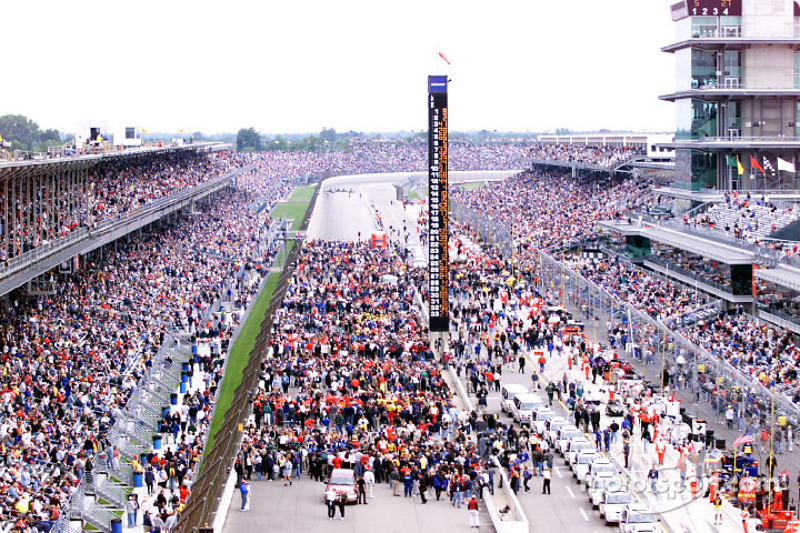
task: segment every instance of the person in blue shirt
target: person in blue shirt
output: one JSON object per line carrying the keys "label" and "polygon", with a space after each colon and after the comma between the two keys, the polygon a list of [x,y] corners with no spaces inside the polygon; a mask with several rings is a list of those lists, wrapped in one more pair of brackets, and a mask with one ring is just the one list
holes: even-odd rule
{"label": "person in blue shirt", "polygon": [[250,492],[249,483],[247,480],[243,480],[240,485],[241,505],[241,511],[245,512],[249,510],[249,502]]}

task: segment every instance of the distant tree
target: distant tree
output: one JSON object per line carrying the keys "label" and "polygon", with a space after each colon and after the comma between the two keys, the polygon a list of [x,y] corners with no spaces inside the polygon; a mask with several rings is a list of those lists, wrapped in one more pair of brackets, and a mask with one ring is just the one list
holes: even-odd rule
{"label": "distant tree", "polygon": [[320,134],[320,137],[325,140],[332,143],[336,140],[337,136],[336,130],[332,128],[329,129],[324,127],[323,128]]}
{"label": "distant tree", "polygon": [[240,129],[236,139],[237,151],[243,152],[248,151],[262,151],[263,148],[261,136],[253,127],[245,129]]}
{"label": "distant tree", "polygon": [[26,150],[32,150],[35,144],[44,141],[58,141],[60,136],[58,130],[47,130],[44,132],[40,131],[38,124],[22,115],[9,115],[0,116],[0,133],[4,140],[12,142],[15,149]]}
{"label": "distant tree", "polygon": [[567,128],[558,128],[555,130],[555,134],[558,135],[567,135],[571,133],[571,131]]}
{"label": "distant tree", "polygon": [[206,140],[205,136],[202,132],[198,131],[194,131],[196,132],[193,132],[192,136],[196,142],[201,142]]}

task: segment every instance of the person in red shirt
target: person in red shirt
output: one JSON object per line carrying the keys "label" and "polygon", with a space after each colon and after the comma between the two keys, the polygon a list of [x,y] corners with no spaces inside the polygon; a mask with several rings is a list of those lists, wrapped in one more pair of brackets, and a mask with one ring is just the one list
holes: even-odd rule
{"label": "person in red shirt", "polygon": [[470,499],[467,504],[467,509],[469,513],[470,528],[479,528],[479,517],[478,504],[476,499],[474,495]]}

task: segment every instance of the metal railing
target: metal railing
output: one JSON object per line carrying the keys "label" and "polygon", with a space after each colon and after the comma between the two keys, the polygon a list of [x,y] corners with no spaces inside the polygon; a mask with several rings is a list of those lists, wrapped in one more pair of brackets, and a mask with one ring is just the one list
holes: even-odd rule
{"label": "metal railing", "polygon": [[[228,477],[241,443],[242,433],[239,428],[244,426],[251,413],[250,395],[252,391],[256,390],[259,379],[262,359],[268,355],[270,348],[270,338],[275,314],[281,306],[300,253],[300,246],[294,246],[283,263],[281,273],[269,303],[253,348],[242,374],[241,382],[235,391],[230,405],[225,413],[214,412],[214,417],[223,416],[223,422],[214,437],[213,445],[204,452],[203,463],[185,507],[172,533],[192,533],[205,524],[212,524],[217,514]],[[321,184],[315,191],[300,227],[301,230],[306,230],[320,190]]]}
{"label": "metal railing", "polygon": [[[800,425],[800,407],[793,403],[791,398],[779,391],[768,389],[753,376],[742,371],[723,359],[686,339],[683,334],[670,328],[590,281],[547,254],[539,252],[541,287],[559,295],[565,303],[569,301],[579,306],[586,305],[597,312],[601,311],[618,322],[628,321],[629,338],[627,348],[641,361],[648,349],[657,361],[662,361],[667,368],[676,368],[679,374],[678,379],[684,380],[685,385],[693,390],[697,401],[709,401],[716,410],[723,401],[731,402],[733,397],[739,397],[735,402],[741,405],[744,413],[751,416],[768,412],[774,397],[777,414],[783,416],[795,427]],[[679,355],[687,362],[682,365],[677,364]]]}
{"label": "metal railing", "polygon": [[0,264],[0,279],[5,278],[78,242],[94,236],[103,235],[120,228],[127,223],[155,214],[178,203],[184,202],[209,190],[214,189],[245,172],[255,169],[254,164],[231,171],[222,176],[146,205],[140,209],[123,212],[118,217],[96,225],[91,228],[82,227],[68,234],[8,259],[4,265]]}

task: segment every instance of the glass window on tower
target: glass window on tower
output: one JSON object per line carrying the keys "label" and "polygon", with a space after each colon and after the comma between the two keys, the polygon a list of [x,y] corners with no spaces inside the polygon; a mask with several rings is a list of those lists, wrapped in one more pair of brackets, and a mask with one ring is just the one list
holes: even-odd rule
{"label": "glass window on tower", "polygon": [[691,138],[695,140],[718,136],[717,121],[717,102],[706,102],[699,100],[692,100],[692,115]]}
{"label": "glass window on tower", "polygon": [[714,88],[717,86],[717,51],[711,51],[692,49],[692,88],[697,88],[701,89]]}
{"label": "glass window on tower", "polygon": [[691,151],[692,179],[692,190],[697,191],[707,189],[717,189],[717,158],[716,154],[696,151]]}
{"label": "glass window on tower", "polygon": [[733,16],[722,16],[720,19],[720,36],[724,38],[740,38],[742,35],[741,31],[742,23],[742,18]]}
{"label": "glass window on tower", "polygon": [[691,17],[692,23],[692,38],[714,38],[718,36],[718,26],[719,18],[711,16],[696,16]]}
{"label": "glass window on tower", "polygon": [[728,102],[727,106],[726,121],[726,128],[722,133],[730,138],[737,138],[741,136],[741,107],[739,102]]}
{"label": "glass window on tower", "polygon": [[724,67],[723,71],[724,79],[724,86],[727,88],[737,88],[741,87],[741,53],[738,51],[724,51]]}
{"label": "glass window on tower", "polygon": [[796,89],[800,89],[800,52],[793,52],[793,83],[794,81],[793,87]]}

